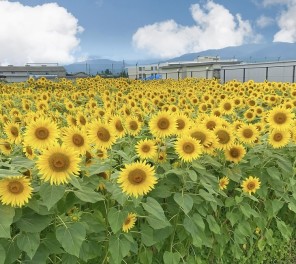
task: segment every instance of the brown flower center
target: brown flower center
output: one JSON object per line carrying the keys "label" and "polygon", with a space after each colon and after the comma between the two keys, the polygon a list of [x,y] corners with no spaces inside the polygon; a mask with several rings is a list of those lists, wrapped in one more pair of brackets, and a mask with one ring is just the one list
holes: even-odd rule
{"label": "brown flower center", "polygon": [[224,130],[218,130],[216,134],[218,138],[218,142],[221,144],[227,144],[230,140],[230,136],[228,132]]}
{"label": "brown flower center", "polygon": [[277,124],[284,124],[286,122],[287,118],[286,114],[284,113],[276,113],[273,118],[274,122]]}
{"label": "brown flower center", "polygon": [[23,192],[24,188],[23,184],[21,182],[17,181],[12,181],[8,183],[8,191],[13,194],[21,194]]}
{"label": "brown flower center", "polygon": [[169,128],[170,123],[168,119],[164,117],[163,117],[159,119],[157,123],[157,127],[162,130],[165,130]]}
{"label": "brown flower center", "polygon": [[151,148],[148,144],[144,144],[141,148],[142,152],[148,153],[149,152]]}
{"label": "brown flower center", "polygon": [[70,166],[70,160],[68,156],[63,153],[53,153],[49,158],[49,165],[52,171],[57,172],[62,172],[67,170]]}
{"label": "brown flower center", "polygon": [[185,120],[179,119],[177,119],[177,129],[180,130],[184,129],[184,128],[186,124],[184,121]]}
{"label": "brown flower center", "polygon": [[185,142],[183,145],[182,150],[183,148],[183,150],[186,154],[190,154],[194,152],[195,148],[194,144],[190,142]]}
{"label": "brown flower center", "polygon": [[242,132],[244,138],[252,138],[253,134],[254,134],[252,130],[248,128],[247,128],[243,130],[243,134]]}
{"label": "brown flower center", "polygon": [[283,135],[280,133],[275,133],[273,137],[274,141],[279,142],[283,139]]}
{"label": "brown flower center", "polygon": [[37,138],[41,140],[44,140],[48,138],[49,136],[49,130],[45,127],[38,127],[35,132],[36,139]]}
{"label": "brown flower center", "polygon": [[12,126],[10,130],[11,134],[15,137],[18,137],[19,133],[19,131],[17,127],[13,126],[13,128]]}
{"label": "brown flower center", "polygon": [[234,158],[235,158],[239,157],[240,153],[239,149],[235,148],[231,148],[229,154],[230,152],[230,156]]}
{"label": "brown flower center", "polygon": [[253,190],[255,187],[255,183],[253,182],[249,182],[247,185],[247,189],[249,190]]}
{"label": "brown flower center", "polygon": [[32,148],[30,146],[26,146],[26,152],[30,155],[34,154],[33,153]]}
{"label": "brown flower center", "polygon": [[204,143],[206,139],[206,135],[202,132],[196,131],[192,133],[191,136],[192,137],[200,141],[200,144],[204,144]]}
{"label": "brown flower center", "polygon": [[102,127],[101,126],[97,132],[97,136],[100,140],[104,142],[108,142],[109,141],[111,137],[110,133],[106,128]]}
{"label": "brown flower center", "polygon": [[129,125],[130,129],[136,131],[138,128],[138,123],[135,121],[133,120],[129,122]]}
{"label": "brown flower center", "polygon": [[7,142],[6,143],[5,141],[4,146],[6,150],[11,150],[11,145]]}
{"label": "brown flower center", "polygon": [[75,146],[80,147],[84,145],[84,139],[81,135],[77,134],[74,134],[72,137],[72,141]]}
{"label": "brown flower center", "polygon": [[131,171],[130,171],[128,175],[128,179],[131,184],[135,185],[140,184],[144,181],[145,181],[146,177],[146,173],[142,170],[140,169],[135,169]]}
{"label": "brown flower center", "polygon": [[117,131],[122,132],[124,129],[120,120],[117,120],[115,123],[115,127]]}
{"label": "brown flower center", "polygon": [[211,130],[213,130],[216,126],[216,122],[212,121],[208,121],[206,124],[206,127]]}
{"label": "brown flower center", "polygon": [[106,172],[102,172],[97,175],[100,177],[101,177],[106,180],[108,177],[107,173]]}
{"label": "brown flower center", "polygon": [[79,119],[80,124],[85,125],[86,123],[86,119],[82,116],[80,116]]}
{"label": "brown flower center", "polygon": [[227,111],[231,110],[232,107],[230,103],[225,103],[223,106],[223,108]]}

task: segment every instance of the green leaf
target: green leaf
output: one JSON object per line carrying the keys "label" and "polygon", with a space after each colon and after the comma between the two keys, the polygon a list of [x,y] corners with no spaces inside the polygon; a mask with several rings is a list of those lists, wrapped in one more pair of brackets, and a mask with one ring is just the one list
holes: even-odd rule
{"label": "green leaf", "polygon": [[164,264],[179,264],[180,258],[180,254],[176,252],[175,253],[166,251],[163,256],[163,258]]}
{"label": "green leaf", "polygon": [[203,189],[200,189],[199,194],[204,200],[211,202],[216,202],[216,201],[212,194],[211,194],[207,192]]}
{"label": "green leaf", "polygon": [[272,206],[273,212],[273,216],[276,216],[280,209],[283,207],[284,203],[283,201],[275,200],[276,199],[272,200]]}
{"label": "green leaf", "polygon": [[198,227],[200,227],[200,228],[203,232],[205,229],[205,225],[202,217],[197,213],[195,213],[192,217],[193,221],[195,222]]}
{"label": "green leaf", "polygon": [[141,240],[144,245],[148,247],[149,247],[155,244],[156,242],[155,240],[154,242],[153,235],[153,229],[148,226],[149,225],[143,224],[141,226]]}
{"label": "green leaf", "polygon": [[197,180],[197,173],[193,170],[188,170],[187,172],[190,178],[193,182],[196,182]]}
{"label": "green leaf", "polygon": [[174,198],[175,202],[179,205],[186,215],[187,214],[191,211],[191,210],[193,206],[193,199],[187,194],[175,193]]}
{"label": "green leaf", "polygon": [[232,226],[232,227],[240,220],[241,216],[241,214],[234,212],[233,212],[230,211],[226,213],[226,217],[230,222]]}
{"label": "green leaf", "polygon": [[281,233],[283,237],[287,240],[289,240],[291,236],[292,232],[292,228],[285,224],[285,222],[281,220],[276,219],[276,221],[278,229]]}
{"label": "green leaf", "polygon": [[255,217],[259,217],[259,214],[252,208],[251,207],[249,204],[245,203],[244,204],[240,204],[239,206],[243,214],[248,218],[252,217],[251,216]]}
{"label": "green leaf", "polygon": [[152,251],[148,248],[144,247],[142,251],[139,254],[139,259],[141,264],[152,264],[153,255]]}
{"label": "green leaf", "polygon": [[33,258],[29,263],[32,264],[47,264],[47,260],[50,253],[48,249],[42,244],[41,243],[37,250]]}
{"label": "green leaf", "polygon": [[0,243],[0,264],[4,264],[5,263],[6,253],[4,248]]}
{"label": "green leaf", "polygon": [[0,203],[0,238],[9,238],[11,237],[10,232],[10,226],[13,222],[13,220],[15,213],[15,209],[9,206],[1,205]]}
{"label": "green leaf", "polygon": [[11,176],[18,176],[22,175],[19,171],[15,170],[7,169],[0,169],[0,178],[5,178]]}
{"label": "green leaf", "polygon": [[244,221],[242,222],[240,222],[237,227],[238,232],[241,234],[245,237],[251,236],[252,234],[252,229],[249,223],[250,222]]}
{"label": "green leaf", "polygon": [[36,252],[39,246],[40,242],[40,238],[39,233],[26,233],[22,232],[17,238],[17,244],[20,250],[25,251],[30,258],[31,259],[32,259]]}
{"label": "green leaf", "polygon": [[214,233],[217,234],[221,234],[220,228],[215,219],[212,215],[208,215],[207,217],[207,221],[209,225],[210,230]]}
{"label": "green leaf", "polygon": [[112,231],[114,234],[118,232],[121,229],[124,222],[128,214],[128,213],[124,211],[118,210],[117,209],[113,207],[114,208],[111,208],[108,214],[108,221],[112,230]]}
{"label": "green leaf", "polygon": [[15,261],[20,257],[21,251],[18,247],[16,241],[17,240],[11,240],[4,246],[5,248],[6,255],[5,264],[9,264],[16,263]]}
{"label": "green leaf", "polygon": [[109,241],[109,251],[112,258],[116,264],[120,264],[122,260],[129,252],[131,248],[131,245],[129,241],[123,236],[120,238],[112,235]]}
{"label": "green leaf", "polygon": [[95,258],[102,255],[101,248],[101,247],[97,241],[90,241],[86,240],[84,241],[83,241],[80,252],[79,258],[86,262],[88,262],[88,260]]}
{"label": "green leaf", "polygon": [[265,247],[266,243],[266,240],[262,237],[258,240],[258,249],[261,251],[263,251]]}
{"label": "green leaf", "polygon": [[91,203],[95,203],[99,201],[103,201],[104,200],[104,196],[101,194],[97,192],[96,192],[92,189],[87,187],[83,187],[83,189],[75,191],[74,192],[75,195],[82,201]]}
{"label": "green leaf", "polygon": [[43,203],[48,209],[49,210],[62,198],[65,192],[66,187],[63,185],[51,185],[48,183],[44,183],[40,186],[39,193],[43,201]]}
{"label": "green leaf", "polygon": [[46,237],[41,241],[51,254],[59,254],[64,253],[64,250],[63,250],[61,245],[57,239],[54,233],[50,232],[51,233],[47,233]]}
{"label": "green leaf", "polygon": [[170,224],[167,219],[161,206],[156,200],[150,197],[148,197],[146,203],[142,203],[143,208],[150,214],[147,216],[147,220],[151,227],[155,229],[161,229],[171,225]]}
{"label": "green leaf", "polygon": [[295,203],[289,202],[288,204],[288,208],[295,213],[296,213],[296,207]]}
{"label": "green leaf", "polygon": [[184,227],[187,232],[191,235],[193,242],[192,242],[194,246],[199,247],[203,246],[202,245],[202,240],[200,236],[200,233],[203,231],[199,230],[199,229],[196,223],[190,217],[186,216],[183,222]]}
{"label": "green leaf", "polygon": [[40,215],[36,213],[32,210],[26,207],[23,211],[23,215],[20,219],[20,220],[16,222],[16,225],[21,231],[33,233],[41,232],[44,229],[49,225],[52,219],[51,216],[45,215],[47,216]]}
{"label": "green leaf", "polygon": [[56,230],[56,237],[57,239],[61,244],[65,250],[65,251],[74,256],[79,257],[81,246],[84,240],[86,235],[86,231],[84,225],[81,223],[74,223],[67,226],[63,225],[58,227]]}
{"label": "green leaf", "polygon": [[77,263],[78,258],[77,257],[70,254],[63,254],[62,256],[61,263],[66,264],[70,264]]}

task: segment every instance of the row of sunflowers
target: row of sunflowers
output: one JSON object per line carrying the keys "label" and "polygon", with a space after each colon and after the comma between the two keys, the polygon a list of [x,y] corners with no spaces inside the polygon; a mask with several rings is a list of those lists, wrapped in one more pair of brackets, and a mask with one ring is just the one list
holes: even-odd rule
{"label": "row of sunflowers", "polygon": [[0,151],[1,155],[0,180],[0,263],[123,263],[262,263],[284,259],[293,263],[295,256],[286,249],[280,254],[270,254],[276,244],[293,245],[295,236],[296,190],[295,167],[296,121],[295,117],[296,99],[296,84],[267,82],[261,83],[231,81],[222,85],[216,80],[197,79],[141,81],[124,79],[104,79],[96,77],[71,81],[64,79],[54,82],[42,78],[14,84],[0,84]]}

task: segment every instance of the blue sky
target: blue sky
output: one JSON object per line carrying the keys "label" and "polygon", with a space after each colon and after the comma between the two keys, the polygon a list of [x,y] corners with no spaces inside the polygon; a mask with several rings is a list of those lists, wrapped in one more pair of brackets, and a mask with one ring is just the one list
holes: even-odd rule
{"label": "blue sky", "polygon": [[117,60],[129,60],[153,58],[169,58],[192,52],[196,52],[208,49],[240,45],[248,43],[260,43],[276,41],[287,42],[296,42],[296,0],[194,0],[152,0],[148,1],[138,0],[61,0],[57,1],[31,0],[14,1],[0,0],[0,64],[20,64],[39,61],[67,63],[92,57],[105,58]]}

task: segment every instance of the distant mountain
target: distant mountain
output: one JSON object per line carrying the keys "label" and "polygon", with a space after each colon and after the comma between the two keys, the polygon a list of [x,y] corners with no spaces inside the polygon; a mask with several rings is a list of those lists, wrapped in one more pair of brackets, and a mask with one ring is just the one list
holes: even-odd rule
{"label": "distant mountain", "polygon": [[142,65],[163,62],[172,62],[191,61],[198,58],[200,56],[216,56],[221,58],[219,59],[236,59],[245,62],[259,62],[266,61],[289,60],[296,60],[296,43],[292,43],[272,42],[274,43],[256,44],[249,44],[238,46],[233,46],[220,49],[211,49],[200,52],[184,54],[184,55],[166,60],[158,59],[117,61],[106,59],[91,59],[64,66],[67,72],[68,73],[87,72],[85,73],[95,75],[103,71],[108,70],[114,74],[117,74],[121,72],[128,66]]}
{"label": "distant mountain", "polygon": [[291,60],[296,59],[296,43],[292,43],[272,42],[274,43],[258,44],[249,44],[238,46],[233,46],[220,49],[211,49],[196,53],[190,53],[177,57],[167,60],[168,62],[179,61],[190,61],[195,59],[199,56],[217,56],[223,59],[237,59],[246,62],[257,62],[268,61],[287,60]]}
{"label": "distant mountain", "polygon": [[95,59],[91,60],[88,60],[80,62],[78,62],[68,65],[64,65],[65,70],[66,69],[67,73],[71,73],[84,72],[88,74],[95,75],[102,72],[103,71],[108,70],[114,74],[118,74],[118,73],[122,72],[127,65],[124,61],[115,61],[107,59]]}

